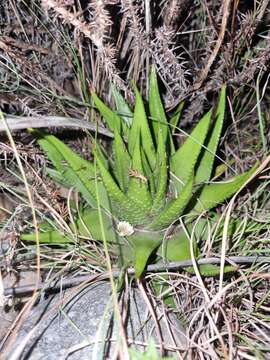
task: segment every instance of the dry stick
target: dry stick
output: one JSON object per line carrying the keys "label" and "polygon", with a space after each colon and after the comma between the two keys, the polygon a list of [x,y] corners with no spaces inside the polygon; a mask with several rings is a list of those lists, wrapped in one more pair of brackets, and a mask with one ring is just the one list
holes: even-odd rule
{"label": "dry stick", "polygon": [[215,60],[223,41],[227,25],[227,23],[229,15],[229,8],[231,0],[224,0],[223,7],[223,14],[220,32],[214,48],[208,60],[206,65],[203,70],[202,70],[198,80],[193,86],[193,90],[198,90],[201,86],[207,77],[209,72],[212,65]]}
{"label": "dry stick", "polygon": [[[87,281],[89,282],[93,280],[106,280],[110,277],[108,272],[103,272],[105,273],[90,275],[83,275],[71,278],[66,279],[62,279],[55,281],[48,281],[44,283],[39,283],[38,289],[43,291],[63,289],[65,288],[74,286]],[[155,264],[150,265],[146,268],[146,272],[160,272],[177,270],[182,268],[189,267],[193,265],[193,260],[186,260],[180,261],[167,263]],[[270,264],[270,257],[262,256],[231,256],[226,258],[227,263],[236,264],[268,263]],[[25,294],[32,293],[35,287],[31,283],[31,285],[22,286],[7,288],[4,291],[4,296],[20,295]],[[221,259],[216,257],[212,257],[205,259],[201,259],[196,262],[200,265],[205,264],[220,264]],[[111,275],[115,278],[118,278],[122,272],[121,270],[113,270]],[[135,275],[135,268],[127,268],[127,275]]]}
{"label": "dry stick", "polygon": [[[69,118],[57,116],[34,116],[20,117],[6,116],[5,120],[8,126],[9,130],[17,130],[31,128],[42,128],[57,127],[78,128],[85,129],[105,136],[111,138],[115,137],[110,131],[103,127],[99,126],[95,123],[75,118]],[[0,121],[0,132],[5,132],[6,128],[4,124]]]}
{"label": "dry stick", "polygon": [[160,323],[158,322],[157,315],[154,309],[152,304],[147,295],[143,285],[140,279],[138,279],[137,282],[138,287],[141,293],[143,299],[154,322],[155,326],[155,330],[157,339],[160,346],[160,355],[163,356],[164,354],[164,341],[161,330]]}
{"label": "dry stick", "polygon": [[269,0],[264,0],[261,4],[261,9],[260,9],[257,17],[257,21],[259,22],[261,21],[263,16],[267,9],[269,4]]}

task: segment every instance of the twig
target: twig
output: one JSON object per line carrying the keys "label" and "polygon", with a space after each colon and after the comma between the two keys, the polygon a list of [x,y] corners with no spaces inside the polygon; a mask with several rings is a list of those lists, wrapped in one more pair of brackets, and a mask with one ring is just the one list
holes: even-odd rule
{"label": "twig", "polygon": [[220,32],[214,48],[208,60],[206,65],[203,70],[202,70],[198,80],[194,85],[193,88],[194,90],[198,90],[206,79],[212,65],[216,58],[223,41],[225,34],[228,19],[229,15],[229,8],[231,0],[224,0],[223,5],[223,14]]}
{"label": "twig", "polygon": [[[20,117],[6,116],[5,119],[8,126],[9,130],[17,130],[31,128],[44,128],[55,127],[78,128],[85,129],[90,131],[95,132],[110,138],[112,138],[115,136],[110,131],[103,127],[99,126],[95,123],[75,118],[69,118],[57,116],[38,116]],[[0,126],[0,132],[4,132],[6,129],[3,123],[1,121]]]}
{"label": "twig", "polygon": [[[44,291],[63,289],[77,285],[83,282],[89,282],[95,280],[105,280],[109,278],[109,272],[103,272],[105,273],[90,275],[83,275],[71,278],[57,280],[55,281],[48,281],[44,283],[39,283],[38,289]],[[181,268],[189,267],[193,265],[192,260],[184,260],[175,262],[155,264],[150,265],[146,268],[146,272],[159,272],[179,270]],[[233,264],[239,264],[266,263],[270,263],[270,257],[262,256],[233,256],[225,258],[227,262]],[[32,284],[29,285],[6,288],[4,291],[4,296],[15,296],[29,294],[33,292],[36,287]],[[213,257],[205,259],[201,259],[196,262],[200,265],[205,264],[220,264],[221,259],[216,257]],[[112,276],[117,279],[122,273],[121,269],[112,271]],[[127,268],[127,275],[135,275],[135,268]]]}

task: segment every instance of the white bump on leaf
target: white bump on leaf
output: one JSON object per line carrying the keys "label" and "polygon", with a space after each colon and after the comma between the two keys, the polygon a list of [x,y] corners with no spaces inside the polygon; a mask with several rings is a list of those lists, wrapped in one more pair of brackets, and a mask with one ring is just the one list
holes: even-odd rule
{"label": "white bump on leaf", "polygon": [[120,221],[117,226],[117,230],[120,236],[129,236],[133,234],[134,233],[134,229],[132,225],[129,222],[125,221]]}

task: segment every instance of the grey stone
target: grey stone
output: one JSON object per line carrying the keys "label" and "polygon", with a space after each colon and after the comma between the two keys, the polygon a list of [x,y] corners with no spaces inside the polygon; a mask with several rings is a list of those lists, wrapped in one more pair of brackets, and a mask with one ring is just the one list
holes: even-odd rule
{"label": "grey stone", "polygon": [[[64,297],[58,294],[50,299],[41,302],[31,310],[30,314],[20,330],[13,350],[13,354],[28,335],[31,330],[36,326],[33,336],[29,340],[20,358],[22,360],[62,360],[66,359],[71,360],[103,359],[112,357],[119,334],[117,322],[113,317],[111,291],[109,282],[100,282],[86,288],[79,293],[69,290],[65,292]],[[144,352],[145,348],[139,346],[138,342],[148,342],[152,336],[158,344],[153,318],[149,315],[147,307],[138,290],[130,288],[129,292],[128,307],[126,315],[127,320],[125,327],[128,338],[132,343],[136,341],[138,348]],[[186,340],[183,327],[174,314],[169,315],[169,325],[173,334],[174,342],[169,334],[168,326],[163,319],[159,320],[160,327],[165,347],[170,348],[176,345],[181,349],[186,348]],[[176,352],[169,352],[170,356]],[[70,300],[66,301],[67,296]]]}

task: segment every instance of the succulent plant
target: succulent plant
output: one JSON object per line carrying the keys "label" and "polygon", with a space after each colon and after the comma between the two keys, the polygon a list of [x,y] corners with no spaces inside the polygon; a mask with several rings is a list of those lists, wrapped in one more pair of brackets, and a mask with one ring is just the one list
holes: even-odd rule
{"label": "succulent plant", "polygon": [[[39,144],[47,154],[56,169],[49,169],[48,173],[52,178],[68,187],[72,187],[80,192],[87,205],[70,227],[80,235],[90,237],[95,240],[105,240],[117,249],[122,266],[134,265],[137,278],[142,274],[151,254],[161,254],[161,246],[167,238],[168,228],[183,216],[188,229],[192,228],[193,221],[204,212],[215,207],[233,195],[249,178],[255,167],[244,173],[222,182],[210,182],[213,171],[213,167],[224,118],[226,98],[226,88],[222,88],[217,106],[209,110],[199,121],[180,148],[174,138],[181,113],[182,103],[170,119],[166,116],[159,92],[156,74],[153,68],[150,77],[149,104],[149,116],[147,117],[145,106],[139,91],[135,88],[136,101],[133,113],[120,93],[114,87],[113,92],[117,109],[113,111],[92,91],[92,97],[94,104],[114,136],[112,143],[111,152],[106,153],[98,140],[94,138],[93,161],[87,161],[54,136],[38,132]],[[175,226],[173,231],[163,249],[162,255],[169,261],[191,259],[190,239],[182,228]],[[70,237],[55,230],[48,230],[40,234],[40,242],[55,243],[72,241]],[[201,270],[209,273],[217,271],[216,267],[204,265]],[[34,234],[22,234],[22,240],[34,240]],[[199,256],[199,248],[195,240],[193,246],[195,256]],[[198,229],[204,224],[203,218]],[[199,238],[201,233],[197,232]]]}

